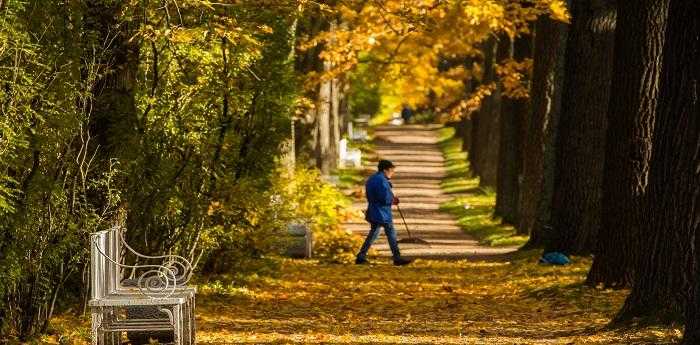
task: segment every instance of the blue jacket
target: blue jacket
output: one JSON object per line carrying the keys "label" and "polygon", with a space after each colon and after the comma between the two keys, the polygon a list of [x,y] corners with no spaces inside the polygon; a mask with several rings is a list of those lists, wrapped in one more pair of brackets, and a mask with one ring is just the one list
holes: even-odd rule
{"label": "blue jacket", "polygon": [[391,207],[393,202],[394,196],[392,192],[392,185],[386,177],[383,172],[378,172],[369,177],[366,183],[366,197],[368,202],[368,206],[366,216],[366,220],[371,223],[379,224],[390,223],[393,221]]}

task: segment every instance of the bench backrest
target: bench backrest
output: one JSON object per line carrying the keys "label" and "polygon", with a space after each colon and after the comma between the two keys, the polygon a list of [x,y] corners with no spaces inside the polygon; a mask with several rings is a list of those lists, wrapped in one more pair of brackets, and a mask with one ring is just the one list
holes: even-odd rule
{"label": "bench backrest", "polygon": [[119,247],[118,234],[115,228],[101,231],[91,234],[91,299],[100,299],[115,291],[118,285],[120,273],[120,269],[117,264],[120,260],[119,255]]}
{"label": "bench backrest", "polygon": [[[185,286],[191,277],[192,271],[192,266],[186,258],[176,255],[149,256],[138,253],[125,242],[122,236],[122,228],[117,226],[110,229],[101,231],[91,234],[91,298],[100,299],[123,289],[122,279],[129,269],[132,276],[137,272],[141,272],[132,286],[136,286],[142,294],[151,298],[163,298],[163,294],[169,295],[174,292],[177,286]],[[122,250],[126,254],[130,253],[136,256],[138,260],[158,260],[162,262],[154,264],[126,265],[121,261]]]}

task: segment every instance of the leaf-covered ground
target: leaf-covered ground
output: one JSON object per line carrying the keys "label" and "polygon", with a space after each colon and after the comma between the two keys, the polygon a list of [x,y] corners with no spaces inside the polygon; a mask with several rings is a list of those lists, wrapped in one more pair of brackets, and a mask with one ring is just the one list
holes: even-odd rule
{"label": "leaf-covered ground", "polygon": [[630,344],[672,344],[681,337],[680,329],[652,327],[606,330],[605,325],[624,300],[626,292],[588,288],[582,285],[590,260],[576,258],[576,264],[564,268],[537,265],[533,253],[526,253],[508,262],[419,261],[409,267],[394,267],[380,260],[370,266],[340,265],[323,265],[314,261],[294,260],[284,261],[280,275],[274,278],[255,278],[242,287],[230,286],[224,281],[215,281],[202,286],[198,304],[199,343],[204,344],[314,344]]}
{"label": "leaf-covered ground", "polygon": [[[623,303],[627,291],[594,289],[582,285],[591,262],[589,258],[573,258],[573,264],[565,267],[542,266],[537,264],[538,251],[491,256],[490,262],[468,260],[456,261],[439,261],[419,260],[408,267],[393,267],[386,258],[374,258],[371,266],[323,264],[313,260],[281,259],[280,270],[260,271],[261,275],[247,274],[201,278],[197,308],[198,344],[529,344],[673,344],[680,340],[681,328],[631,325],[626,328],[607,329],[608,322]],[[505,227],[491,217],[494,200],[492,193],[479,191],[477,180],[465,178],[468,166],[460,144],[452,139],[453,131],[441,130],[448,174],[441,187],[455,198],[441,206],[459,218],[459,223],[466,232],[487,244],[494,245],[513,240],[513,229]],[[43,341],[55,344],[85,344],[89,338],[88,321],[65,314],[53,320],[51,334]],[[349,187],[362,183],[361,174],[351,171],[341,174],[340,182]]]}

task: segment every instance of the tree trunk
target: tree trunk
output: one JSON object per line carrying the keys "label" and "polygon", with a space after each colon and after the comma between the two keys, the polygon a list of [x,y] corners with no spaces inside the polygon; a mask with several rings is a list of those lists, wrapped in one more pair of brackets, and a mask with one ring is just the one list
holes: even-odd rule
{"label": "tree trunk", "polygon": [[[475,176],[483,178],[485,170],[485,158],[487,150],[489,135],[489,131],[492,118],[490,115],[490,97],[487,97],[482,100],[482,104],[478,110],[471,114],[471,135],[469,157],[471,170]],[[495,74],[493,72],[493,61],[495,57],[496,42],[492,37],[482,44],[483,59],[482,64],[483,71],[480,80],[480,85],[485,85],[494,81]]]}
{"label": "tree trunk", "polygon": [[558,251],[570,254],[587,254],[592,252],[595,246],[600,225],[600,214],[602,193],[603,161],[605,150],[606,114],[610,92],[616,11],[615,0],[587,0],[574,2],[571,8],[572,22],[568,36],[563,97],[556,154],[556,172],[552,208],[552,239],[547,246],[547,251]]}
{"label": "tree trunk", "polygon": [[663,62],[658,97],[658,106],[655,119],[652,150],[644,210],[641,214],[640,230],[642,235],[640,259],[632,291],[617,319],[624,320],[634,317],[652,317],[662,320],[678,319],[682,314],[684,306],[691,301],[694,277],[695,255],[694,243],[700,223],[700,110],[698,86],[698,73],[700,69],[700,56],[699,52],[700,24],[698,20],[698,4],[693,0],[672,0],[668,13],[668,27],[664,46]]}
{"label": "tree trunk", "polygon": [[[513,98],[503,95],[502,100],[500,118],[500,139],[499,150],[498,183],[496,197],[495,215],[500,216],[504,223],[516,225],[518,220],[519,179],[522,169],[522,149],[520,145],[522,133],[521,129],[524,118],[528,116],[529,100],[525,98]],[[519,62],[531,57],[532,51],[532,39],[531,35],[516,37],[512,48],[507,55]]]}
{"label": "tree trunk", "polygon": [[340,104],[341,94],[340,90],[341,86],[339,79],[335,78],[331,81],[331,114],[330,118],[331,126],[331,154],[330,163],[332,168],[336,168],[338,165],[339,152],[340,130],[341,125],[340,120]]}
{"label": "tree trunk", "polygon": [[619,1],[614,56],[613,75],[609,106],[607,114],[608,124],[604,164],[601,226],[594,261],[587,280],[592,285],[600,284],[611,287],[628,287],[632,281],[640,252],[639,238],[647,235],[638,232],[639,220],[643,214],[642,201],[647,184],[648,164],[651,153],[651,141],[658,94],[658,83],[662,59],[662,50],[668,12],[668,0],[642,0],[636,1]]}
{"label": "tree trunk", "polygon": [[[331,91],[330,94],[330,145],[329,164],[332,170],[333,169],[338,167],[340,132],[340,113],[341,83],[338,78],[333,78],[330,82]],[[333,20],[330,24],[330,31],[333,32],[337,30],[337,21]]]}
{"label": "tree trunk", "polygon": [[470,142],[471,136],[471,121],[470,117],[466,116],[462,116],[462,117],[459,121],[452,124],[455,129],[455,135],[462,140],[462,151],[469,152],[470,148],[471,140]]}
{"label": "tree trunk", "polygon": [[[139,125],[135,100],[135,90],[139,59],[139,41],[132,38],[129,26],[118,17],[124,6],[121,2],[108,3],[101,1],[89,1],[84,22],[87,31],[93,32],[96,36],[93,44],[107,44],[97,48],[97,64],[107,70],[100,72],[102,77],[96,81],[92,92],[93,96],[90,126],[91,134],[95,140],[95,151],[99,144],[98,157],[103,163],[127,153],[134,155],[138,146],[137,129]],[[85,47],[86,51],[92,52],[92,47]]]}
{"label": "tree trunk", "polygon": [[470,127],[469,141],[468,148],[469,146],[468,154],[468,158],[470,167],[470,171],[473,177],[479,176],[480,167],[479,166],[479,153],[481,146],[478,140],[478,136],[480,124],[480,114],[481,110],[477,110],[471,114],[470,119],[471,126]]}
{"label": "tree trunk", "polygon": [[542,16],[537,20],[535,32],[535,44],[533,74],[533,82],[531,88],[531,101],[532,111],[528,124],[523,155],[523,181],[519,203],[519,233],[530,234],[530,239],[525,247],[537,247],[543,245],[547,235],[545,229],[549,224],[554,168],[554,143],[560,110],[567,28],[566,24],[555,21],[546,16]]}
{"label": "tree trunk", "polygon": [[[457,136],[462,139],[462,151],[467,152],[471,155],[472,133],[472,116],[469,116],[469,114],[462,114],[460,121],[456,124]],[[470,76],[469,78],[464,81],[464,88],[466,97],[468,97],[475,89],[474,85],[477,83],[474,76]],[[472,59],[467,59],[464,65],[468,67],[466,68],[471,68],[474,63]],[[471,159],[469,155],[467,159]]]}
{"label": "tree trunk", "polygon": [[[316,124],[318,136],[316,147],[316,153],[317,167],[320,169],[323,176],[327,176],[331,173],[332,161],[331,134],[331,100],[332,82],[330,80],[322,82],[319,89],[316,116]],[[330,70],[330,62],[324,62],[324,71]]]}
{"label": "tree trunk", "polygon": [[[499,141],[500,94],[497,88],[492,94],[484,99],[479,113],[480,119],[479,131],[477,134],[480,147],[479,160],[479,174],[481,186],[495,187],[497,183],[498,151]],[[505,49],[505,38],[502,37],[497,44],[492,40],[487,45],[485,53],[484,68],[484,84],[496,83],[497,79],[495,68],[496,63],[500,60],[498,55],[503,52],[507,52],[507,46]]]}

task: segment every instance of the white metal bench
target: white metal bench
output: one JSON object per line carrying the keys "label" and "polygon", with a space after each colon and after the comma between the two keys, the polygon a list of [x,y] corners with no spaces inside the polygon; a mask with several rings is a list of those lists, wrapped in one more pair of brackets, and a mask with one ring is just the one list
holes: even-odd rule
{"label": "white metal bench", "polygon": [[[138,253],[125,242],[121,226],[95,233],[91,235],[91,299],[89,303],[92,317],[92,344],[97,345],[108,345],[119,344],[123,332],[136,331],[152,332],[161,331],[172,331],[174,344],[181,345],[195,344],[195,323],[194,314],[196,289],[186,285],[192,274],[192,266],[184,257],[173,255],[149,256]],[[123,317],[125,308],[136,306],[155,306],[168,317],[149,319],[132,319]],[[160,264],[132,265],[122,264],[122,252],[130,253],[141,259],[160,260]],[[126,276],[127,269],[131,271],[131,276],[136,277],[134,286],[125,286],[121,283]]]}

